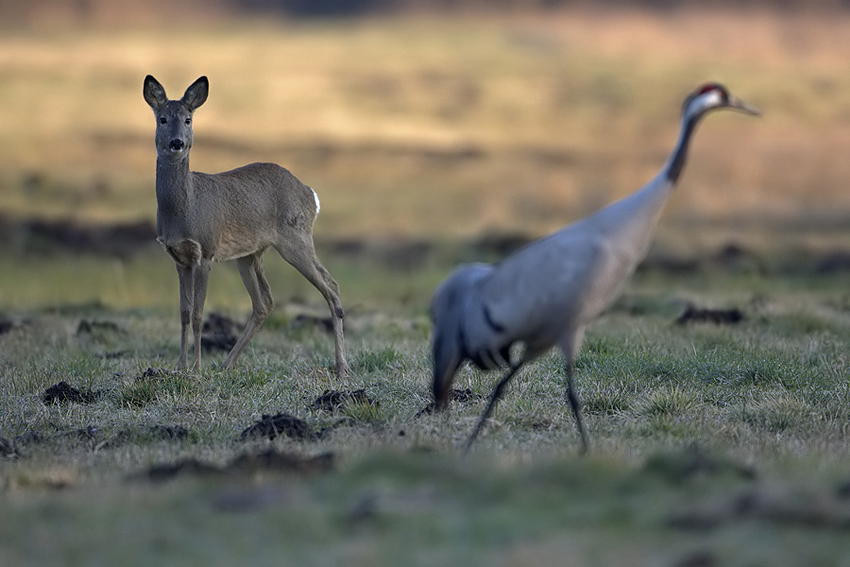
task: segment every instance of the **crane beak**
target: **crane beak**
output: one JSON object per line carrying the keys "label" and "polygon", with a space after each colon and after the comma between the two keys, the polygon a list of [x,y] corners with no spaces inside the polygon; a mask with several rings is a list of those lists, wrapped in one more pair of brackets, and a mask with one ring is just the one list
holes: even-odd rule
{"label": "crane beak", "polygon": [[757,109],[745,103],[739,99],[735,97],[730,95],[728,102],[728,108],[736,109],[754,116],[760,116],[761,112]]}

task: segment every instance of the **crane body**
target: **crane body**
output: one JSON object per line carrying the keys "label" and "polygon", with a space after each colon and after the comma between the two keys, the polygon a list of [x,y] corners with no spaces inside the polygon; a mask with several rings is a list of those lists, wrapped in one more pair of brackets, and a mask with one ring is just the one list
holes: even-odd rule
{"label": "crane body", "polygon": [[[572,378],[574,361],[587,327],[616,297],[622,286],[646,255],[664,206],[678,180],[685,162],[690,139],[700,118],[712,108],[735,108],[751,114],[759,113],[732,96],[720,85],[708,84],[686,98],[679,137],[672,154],[659,173],[644,187],[591,215],[527,245],[497,264],[471,264],[459,266],[437,289],[432,302],[434,376],[433,389],[437,408],[445,408],[453,379],[461,364],[467,359],[483,370],[510,367],[509,372],[498,384],[491,395],[489,404],[467,444],[471,445],[506,385],[521,366],[536,359],[555,346],[559,347],[566,360],[567,397],[576,419],[584,451],[588,446]],[[518,343],[524,346],[518,360],[511,361],[511,348]]]}

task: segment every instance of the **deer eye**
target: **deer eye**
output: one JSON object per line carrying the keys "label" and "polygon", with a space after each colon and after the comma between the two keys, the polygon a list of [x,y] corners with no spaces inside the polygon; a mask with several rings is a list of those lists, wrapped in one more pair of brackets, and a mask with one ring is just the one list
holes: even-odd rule
{"label": "deer eye", "polygon": [[159,123],[161,124],[165,124],[167,123],[167,119],[164,117],[160,117],[159,119]]}
{"label": "deer eye", "polygon": [[191,117],[189,117],[185,119],[185,123],[186,125],[190,125],[192,121]]}

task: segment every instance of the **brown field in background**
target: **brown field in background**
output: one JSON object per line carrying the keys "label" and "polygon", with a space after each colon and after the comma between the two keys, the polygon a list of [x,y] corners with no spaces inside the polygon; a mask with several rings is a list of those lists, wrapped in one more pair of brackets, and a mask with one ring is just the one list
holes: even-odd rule
{"label": "brown field in background", "polygon": [[316,238],[405,238],[450,240],[497,232],[537,235],[551,231],[641,186],[661,167],[676,138],[681,100],[702,81],[719,81],[765,113],[761,119],[727,113],[708,117],[695,138],[688,168],[663,220],[657,246],[672,251],[713,249],[729,242],[775,254],[850,247],[850,17],[847,13],[791,14],[768,11],[611,11],[562,11],[548,15],[378,18],[343,22],[219,21],[184,29],[176,23],[155,28],[7,30],[0,41],[0,211],[19,217],[69,218],[108,223],[155,218],[153,119],[140,94],[143,75],[153,73],[175,99],[201,73],[211,77],[211,97],[197,115],[192,168],[213,173],[259,159],[279,162],[319,192],[323,203]]}

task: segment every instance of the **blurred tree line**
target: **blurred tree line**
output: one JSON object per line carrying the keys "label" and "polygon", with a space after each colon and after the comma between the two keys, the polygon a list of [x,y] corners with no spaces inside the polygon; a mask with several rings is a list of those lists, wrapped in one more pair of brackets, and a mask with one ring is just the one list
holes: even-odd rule
{"label": "blurred tree line", "polygon": [[505,11],[544,10],[573,7],[608,8],[626,7],[665,10],[694,7],[737,8],[760,7],[780,9],[833,9],[850,8],[850,0],[232,0],[231,4],[236,8],[277,12],[295,17],[302,16],[312,17],[411,12],[443,13],[479,11]]}
{"label": "blurred tree line", "polygon": [[780,10],[805,11],[843,10],[850,8],[850,0],[182,0],[178,2],[170,0],[0,0],[0,26],[49,21],[61,23],[116,22],[139,23],[156,22],[177,16],[211,18],[241,15],[271,15],[293,18],[329,18],[392,14],[427,13],[514,12],[552,10],[563,8],[615,9],[628,7],[667,10],[694,8],[764,8]]}

